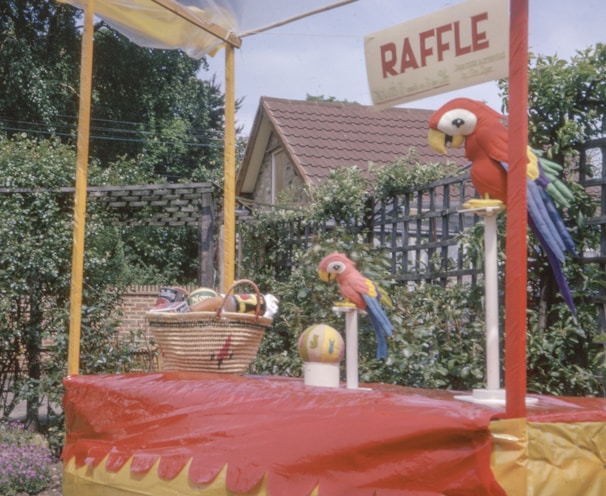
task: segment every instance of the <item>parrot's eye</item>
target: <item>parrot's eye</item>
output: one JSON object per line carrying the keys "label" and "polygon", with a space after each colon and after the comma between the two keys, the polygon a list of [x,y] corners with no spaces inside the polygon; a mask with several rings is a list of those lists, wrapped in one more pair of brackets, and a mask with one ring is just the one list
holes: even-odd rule
{"label": "parrot's eye", "polygon": [[341,262],[336,261],[329,264],[327,270],[330,273],[338,274],[344,272],[345,268],[345,264]]}
{"label": "parrot's eye", "polygon": [[467,136],[473,132],[477,123],[477,116],[468,110],[458,108],[445,112],[443,116],[440,118],[437,128],[448,136]]}

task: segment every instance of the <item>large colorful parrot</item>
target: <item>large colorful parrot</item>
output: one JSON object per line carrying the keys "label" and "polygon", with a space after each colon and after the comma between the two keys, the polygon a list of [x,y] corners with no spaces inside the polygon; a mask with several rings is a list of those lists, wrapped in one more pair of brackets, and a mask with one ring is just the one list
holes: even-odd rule
{"label": "large colorful parrot", "polygon": [[318,272],[320,279],[326,282],[336,280],[340,287],[340,292],[345,299],[346,303],[353,303],[358,309],[366,311],[370,318],[377,340],[377,359],[386,359],[388,354],[386,336],[393,336],[393,326],[381,305],[392,307],[392,302],[385,292],[374,283],[359,272],[356,268],[356,264],[342,253],[335,252],[323,258],[318,267]]}
{"label": "large colorful parrot", "polygon": [[[470,175],[473,185],[482,198],[499,200],[507,204],[508,132],[503,123],[503,116],[481,102],[465,98],[456,98],[446,103],[430,117],[428,142],[432,148],[441,153],[447,153],[447,145],[458,147],[464,144],[466,157],[471,161]],[[527,180],[528,223],[546,253],[561,293],[568,306],[575,314],[575,308],[570,289],[562,271],[562,264],[567,252],[576,256],[574,243],[555,206],[554,201],[566,208],[573,197],[569,189],[556,177],[562,170],[561,166],[545,159],[539,152],[528,149]]]}

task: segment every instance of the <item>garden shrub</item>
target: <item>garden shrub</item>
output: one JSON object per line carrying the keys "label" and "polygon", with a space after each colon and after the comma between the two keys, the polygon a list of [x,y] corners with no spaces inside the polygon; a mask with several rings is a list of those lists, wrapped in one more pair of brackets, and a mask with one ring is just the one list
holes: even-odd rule
{"label": "garden shrub", "polygon": [[302,376],[302,365],[297,348],[299,337],[307,327],[324,322],[344,334],[344,317],[332,311],[333,303],[342,299],[336,283],[328,284],[318,279],[317,266],[323,257],[333,251],[345,252],[357,265],[358,270],[385,289],[390,295],[395,307],[386,310],[395,328],[393,337],[388,340],[389,356],[385,361],[375,359],[376,345],[375,337],[368,318],[361,316],[359,320],[359,359],[360,379],[365,382],[379,382],[427,388],[445,388],[466,390],[482,386],[485,368],[484,337],[480,289],[459,285],[449,287],[427,284],[411,289],[396,284],[389,271],[390,263],[383,252],[341,232],[334,232],[296,255],[295,266],[290,277],[283,281],[263,279],[261,274],[255,274],[254,278],[280,298],[280,311],[266,334],[252,368],[255,373],[294,376]]}
{"label": "garden shrub", "polygon": [[375,176],[374,193],[378,199],[385,199],[401,193],[408,189],[421,187],[448,177],[454,177],[461,174],[461,168],[453,162],[448,161],[444,162],[425,163],[421,162],[417,151],[412,147],[405,155],[399,158],[392,163],[377,169],[374,172]]}
{"label": "garden shrub", "polygon": [[[348,257],[358,264],[358,268],[388,291],[393,283],[389,274],[388,263],[381,252],[375,252],[350,235],[338,231],[324,237],[321,243],[315,243],[307,250],[298,250],[295,255],[295,267],[287,279],[276,280],[260,271],[251,276],[270,292],[280,298],[279,311],[271,327],[266,333],[253,367],[256,373],[301,376],[302,362],[299,356],[297,347],[299,337],[309,326],[322,323],[329,325],[340,331],[344,329],[343,317],[332,311],[335,302],[342,300],[337,283],[325,283],[319,279],[317,271],[318,264],[323,257],[334,251],[346,253]],[[374,360],[375,352],[374,334],[366,319],[360,319],[360,349],[364,360]]]}
{"label": "garden shrub", "polygon": [[[261,282],[264,288],[280,298],[280,310],[263,341],[253,368],[257,373],[299,376],[303,371],[297,348],[298,337],[311,324],[324,323],[343,331],[343,318],[331,312],[332,302],[340,298],[336,284],[329,286],[318,279],[317,266],[322,257],[332,250],[342,251],[355,261],[363,274],[388,288],[396,307],[387,312],[395,326],[394,337],[388,341],[389,359],[376,361],[374,336],[365,317],[359,320],[360,379],[365,382],[382,382],[418,387],[463,390],[485,387],[485,369],[484,290],[481,277],[472,283],[462,284],[429,281],[408,286],[394,281],[388,254],[391,248],[369,244],[368,224],[358,222],[368,217],[368,193],[356,188],[358,170],[347,175],[331,176],[319,189],[311,208],[287,209],[280,207],[271,212],[259,213],[241,232],[245,254],[241,265],[248,270],[247,277]],[[565,306],[552,281],[551,270],[534,237],[529,234],[528,287],[527,368],[529,393],[603,397],[605,367],[604,338],[601,332],[593,295],[602,294],[604,275],[596,266],[577,259],[567,260],[564,269],[575,290],[576,318]],[[441,169],[433,164],[406,170],[416,157],[412,154],[378,171],[373,193],[381,198],[440,179],[449,168]],[[580,253],[595,247],[599,239],[587,220],[595,216],[595,201],[579,186],[571,185],[576,198],[565,216]],[[484,240],[483,223],[460,233],[458,245],[469,266],[482,271],[484,263]],[[506,217],[506,211],[497,218],[499,238],[498,262],[500,275],[505,271]],[[304,250],[289,242],[293,232],[304,232],[311,247]],[[504,311],[500,311],[501,353],[504,357]],[[505,302],[504,280],[501,276],[499,299],[502,310]],[[355,200],[348,204],[344,199],[348,194]],[[331,203],[331,194],[337,195],[338,201]]]}

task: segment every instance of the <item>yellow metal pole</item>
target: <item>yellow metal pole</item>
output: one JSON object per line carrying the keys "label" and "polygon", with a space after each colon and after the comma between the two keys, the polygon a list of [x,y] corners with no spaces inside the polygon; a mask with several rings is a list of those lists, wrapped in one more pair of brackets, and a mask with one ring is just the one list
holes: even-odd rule
{"label": "yellow metal pole", "polygon": [[224,238],[223,242],[224,248],[223,255],[223,292],[227,291],[234,281],[235,237],[235,78],[234,47],[230,44],[225,44],[225,94],[224,169]]}
{"label": "yellow metal pole", "polygon": [[86,208],[87,192],[87,173],[89,146],[91,94],[92,83],[93,34],[94,24],[94,0],[89,0],[84,4],[84,22],[82,38],[82,45],[80,79],[79,117],[77,143],[76,183],[75,188],[72,269],[70,303],[70,319],[68,353],[68,375],[78,375],[79,370],[81,324],[82,290]]}

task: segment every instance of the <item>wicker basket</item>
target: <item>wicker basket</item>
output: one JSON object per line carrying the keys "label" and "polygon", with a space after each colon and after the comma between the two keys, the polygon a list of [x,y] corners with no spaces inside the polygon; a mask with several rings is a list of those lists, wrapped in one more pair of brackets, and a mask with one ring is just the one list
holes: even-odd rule
{"label": "wicker basket", "polygon": [[[266,328],[272,323],[272,319],[261,316],[261,296],[257,287],[251,280],[239,280],[234,283],[227,292],[223,301],[217,311],[174,313],[148,312],[147,319],[150,330],[159,347],[161,356],[161,369],[167,371],[195,371],[237,374],[243,374],[255,357]],[[250,284],[257,295],[257,307],[254,314],[227,312],[223,310],[227,298],[237,285]]]}

